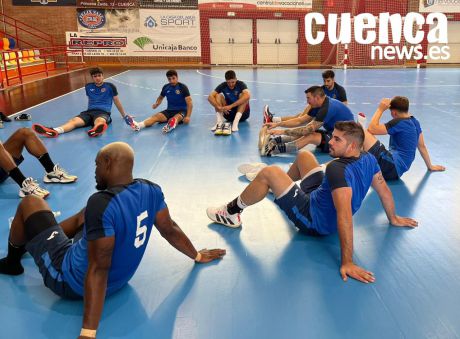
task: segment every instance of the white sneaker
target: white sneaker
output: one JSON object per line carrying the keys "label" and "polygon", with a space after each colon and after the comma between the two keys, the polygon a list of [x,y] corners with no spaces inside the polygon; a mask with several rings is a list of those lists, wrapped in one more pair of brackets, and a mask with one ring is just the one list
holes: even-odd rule
{"label": "white sneaker", "polygon": [[236,132],[239,131],[238,124],[232,124],[231,132],[232,130],[232,132]]}
{"label": "white sneaker", "polygon": [[237,169],[241,174],[246,175],[247,173],[259,171],[264,168],[268,166],[267,164],[259,162],[254,162],[256,163],[248,163],[240,165]]}
{"label": "white sneaker", "polygon": [[141,128],[138,122],[137,122],[133,120],[133,124],[131,125],[130,126],[133,131],[137,132],[141,130]]}
{"label": "white sneaker", "polygon": [[216,125],[216,129],[214,130],[214,134],[217,135],[222,135],[223,133],[223,131],[224,123],[220,123]]}
{"label": "white sneaker", "polygon": [[240,227],[242,223],[241,220],[240,213],[234,214],[230,214],[228,213],[226,205],[222,205],[224,206],[216,207],[211,207],[207,208],[206,212],[208,217],[213,221],[224,225],[228,227],[235,228],[236,228]]}
{"label": "white sneaker", "polygon": [[231,135],[232,131],[231,124],[228,122],[224,123],[224,124],[222,128],[222,135],[227,136]]}
{"label": "white sneaker", "polygon": [[263,145],[267,142],[270,137],[270,134],[267,133],[268,128],[267,126],[263,126],[260,131],[259,133],[258,148],[260,150],[261,150]]}
{"label": "white sneaker", "polygon": [[279,153],[277,149],[277,144],[275,140],[268,138],[267,137],[264,141],[260,150],[260,155],[269,157],[272,155]]}
{"label": "white sneaker", "polygon": [[44,183],[59,183],[63,184],[72,183],[76,181],[77,181],[78,177],[73,175],[69,175],[64,169],[57,164],[54,167],[52,172],[46,173],[43,179]]}
{"label": "white sneaker", "polygon": [[48,197],[49,193],[48,191],[40,187],[36,181],[33,178],[29,177],[24,180],[22,184],[22,188],[19,191],[19,196],[22,198],[28,195],[34,195],[40,198],[44,199]]}

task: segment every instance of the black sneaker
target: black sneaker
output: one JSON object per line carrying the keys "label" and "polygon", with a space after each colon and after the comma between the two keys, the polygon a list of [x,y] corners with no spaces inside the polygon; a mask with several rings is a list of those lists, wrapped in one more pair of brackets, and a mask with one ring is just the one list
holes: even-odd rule
{"label": "black sneaker", "polygon": [[30,121],[31,119],[31,115],[27,113],[23,113],[19,115],[14,118],[14,120],[19,121]]}
{"label": "black sneaker", "polygon": [[11,122],[11,119],[2,112],[0,112],[0,120],[3,122]]}

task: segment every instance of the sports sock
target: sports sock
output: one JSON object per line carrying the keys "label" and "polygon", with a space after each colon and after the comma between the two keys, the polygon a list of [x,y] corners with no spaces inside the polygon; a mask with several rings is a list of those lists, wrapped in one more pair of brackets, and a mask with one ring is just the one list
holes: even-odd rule
{"label": "sports sock", "polygon": [[139,129],[142,129],[146,127],[144,122],[140,122],[138,125]]}
{"label": "sports sock", "polygon": [[[293,142],[288,142],[284,144],[286,148],[285,147],[285,152],[287,153],[294,153],[298,151],[298,148],[295,141],[291,141]],[[285,153],[284,152],[280,152],[283,153]]]}
{"label": "sports sock", "polygon": [[61,127],[56,127],[52,129],[55,130],[58,134],[62,134],[64,133],[64,129]]}
{"label": "sports sock", "polygon": [[16,246],[8,242],[8,255],[4,258],[0,260],[0,273],[10,275],[18,275],[23,273],[24,269],[21,263],[21,259],[23,255],[26,251],[24,246]]}
{"label": "sports sock", "polygon": [[223,114],[219,112],[216,112],[216,124],[219,124],[223,123],[224,119]]}
{"label": "sports sock", "polygon": [[272,120],[274,123],[280,123],[282,121],[281,117],[273,117]]}
{"label": "sports sock", "polygon": [[357,121],[363,128],[367,128],[366,127],[367,118],[364,113],[360,112],[358,114]]}
{"label": "sports sock", "polygon": [[9,176],[21,187],[23,182],[26,178],[18,167],[16,167],[9,172]]}
{"label": "sports sock", "polygon": [[241,112],[237,112],[235,116],[234,120],[232,124],[232,131],[238,131],[238,125],[240,120],[242,116],[242,113]]}
{"label": "sports sock", "polygon": [[40,162],[45,169],[46,172],[49,173],[53,171],[54,169],[54,164],[49,155],[49,153],[46,153],[38,157],[39,162]]}
{"label": "sports sock", "polygon": [[227,210],[229,214],[233,214],[240,213],[244,210],[243,209],[247,207],[247,205],[242,201],[241,196],[239,196],[233,200],[229,203],[227,205]]}

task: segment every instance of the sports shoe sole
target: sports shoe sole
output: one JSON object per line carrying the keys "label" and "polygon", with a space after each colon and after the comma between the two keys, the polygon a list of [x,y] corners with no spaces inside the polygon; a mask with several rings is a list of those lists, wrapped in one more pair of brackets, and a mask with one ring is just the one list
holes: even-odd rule
{"label": "sports shoe sole", "polygon": [[262,149],[262,145],[266,142],[265,140],[267,137],[268,139],[270,135],[267,132],[268,128],[267,126],[263,126],[260,131],[259,134],[258,149],[260,150]]}
{"label": "sports shoe sole", "polygon": [[47,128],[41,125],[37,124],[33,124],[32,127],[32,128],[37,134],[50,138],[56,138],[59,134],[55,130]]}
{"label": "sports shoe sole", "polygon": [[[43,177],[43,182],[47,184],[69,184],[74,183],[79,179],[77,178],[72,181],[64,181],[66,182],[60,181],[55,181],[52,179],[50,179],[45,175],[44,179]],[[60,179],[56,179],[54,180],[58,180]]]}
{"label": "sports shoe sole", "polygon": [[94,128],[88,131],[87,133],[89,137],[97,137],[103,134],[106,130],[108,126],[105,122],[104,124],[100,124],[98,125]]}
{"label": "sports shoe sole", "polygon": [[254,162],[256,163],[248,163],[242,164],[237,168],[240,173],[244,175],[248,174],[246,173],[254,172],[260,169],[260,170],[268,166],[267,164],[259,162]]}

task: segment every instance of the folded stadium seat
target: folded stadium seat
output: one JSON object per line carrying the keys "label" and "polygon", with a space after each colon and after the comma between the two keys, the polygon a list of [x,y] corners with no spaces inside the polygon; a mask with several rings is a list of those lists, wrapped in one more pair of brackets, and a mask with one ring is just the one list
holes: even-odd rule
{"label": "folded stadium seat", "polygon": [[34,55],[34,51],[32,50],[28,50],[28,53],[29,57],[28,61],[31,62],[35,61]]}
{"label": "folded stadium seat", "polygon": [[17,65],[16,54],[16,52],[10,52],[9,55],[10,65]]}
{"label": "folded stadium seat", "polygon": [[10,59],[9,54],[10,53],[4,53],[5,60],[6,66],[7,66],[11,65],[9,59]]}
{"label": "folded stadium seat", "polygon": [[3,40],[3,49],[5,50],[9,50],[9,40],[6,38],[1,39]]}
{"label": "folded stadium seat", "polygon": [[27,50],[23,50],[22,53],[22,58],[23,56],[22,61],[24,63],[28,63],[30,62],[29,57],[29,51]]}
{"label": "folded stadium seat", "polygon": [[40,60],[40,51],[38,50],[34,50],[34,60]]}
{"label": "folded stadium seat", "polygon": [[17,52],[19,63],[22,64],[27,63],[25,62],[28,62],[23,60],[28,60],[23,58],[23,52],[21,51],[19,51]]}
{"label": "folded stadium seat", "polygon": [[15,39],[10,37],[9,39],[8,37],[9,43],[9,47],[10,49],[14,49],[16,47],[16,43]]}

